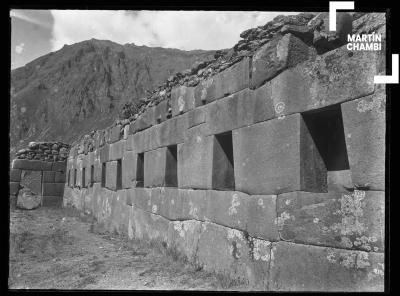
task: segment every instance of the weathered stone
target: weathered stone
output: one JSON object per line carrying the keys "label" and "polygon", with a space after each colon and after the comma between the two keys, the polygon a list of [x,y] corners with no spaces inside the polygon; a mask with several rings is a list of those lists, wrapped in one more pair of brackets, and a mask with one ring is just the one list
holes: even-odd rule
{"label": "weathered stone", "polygon": [[150,107],[152,108],[147,108],[145,112],[140,115],[134,122],[130,124],[130,131],[129,129],[130,134],[133,134],[139,131],[143,130],[152,126],[156,123],[155,114],[155,107]]}
{"label": "weathered stone", "polygon": [[299,190],[314,192],[326,192],[327,187],[326,182],[326,170],[325,165],[310,135],[300,114],[294,114],[281,119],[275,119],[239,129],[233,131],[233,141],[235,184],[237,190],[251,194],[274,194]]}
{"label": "weathered stone", "polygon": [[159,186],[172,187],[177,187],[177,168],[176,151],[168,147],[164,147],[155,150],[146,152],[144,155],[144,187],[155,187]]}
{"label": "weathered stone", "polygon": [[151,212],[151,195],[152,189],[150,188],[132,188],[127,190],[127,205],[133,206],[138,208],[144,211]]}
{"label": "weathered stone", "polygon": [[190,128],[206,122],[206,116],[208,109],[209,105],[205,105],[207,106],[198,107],[194,109],[189,111],[186,115],[187,121],[187,126],[188,130]]}
{"label": "weathered stone", "polygon": [[166,120],[167,119],[168,109],[168,102],[167,100],[163,100],[155,106],[154,115],[155,119],[155,123],[160,123]]}
{"label": "weathered stone", "polygon": [[300,39],[307,44],[308,44],[312,43],[313,39],[313,31],[307,26],[302,26],[290,24],[283,26],[280,31],[283,35],[288,33],[292,34]]}
{"label": "weathered stone", "polygon": [[17,199],[17,207],[21,209],[25,209],[30,210],[40,207],[41,203],[41,195],[36,194],[33,192],[28,188],[22,188],[19,192]]}
{"label": "weathered stone", "polygon": [[275,241],[279,240],[278,228],[276,222],[276,195],[253,195],[249,197],[248,206],[247,221],[247,225],[246,229],[250,236],[263,239],[269,241]]}
{"label": "weathered stone", "polygon": [[65,183],[43,183],[42,192],[42,196],[63,196],[64,184]]}
{"label": "weathered stone", "polygon": [[55,181],[55,176],[56,172],[52,171],[43,171],[43,177],[42,182],[45,183],[54,183]]}
{"label": "weathered stone", "polygon": [[198,85],[195,88],[194,94],[195,98],[195,107],[200,106],[241,90],[249,86],[249,58],[244,58],[243,60],[234,65],[222,72],[208,79],[203,81]]}
{"label": "weathered stone", "polygon": [[21,170],[19,169],[10,169],[10,182],[19,182],[21,179]]}
{"label": "weathered stone", "polygon": [[134,238],[157,242],[161,244],[162,242],[167,243],[168,237],[168,233],[169,221],[161,216],[152,214],[139,209],[133,208],[133,219],[131,223],[129,223],[133,225],[134,233]]}
{"label": "weathered stone", "polygon": [[279,229],[281,238],[285,240],[307,244],[327,246],[350,249],[356,249],[368,251],[380,252],[384,250],[384,242],[385,216],[384,218],[385,199],[384,192],[355,190],[354,192],[342,193],[320,193],[298,192],[285,193],[278,196],[278,203],[277,210],[278,216],[276,221]]}
{"label": "weathered stone", "polygon": [[272,100],[270,96],[271,86],[267,85],[259,90],[253,91],[246,89],[222,99],[216,101],[207,106],[208,107],[206,115],[207,119],[206,119],[208,128],[207,131],[208,134],[218,134],[252,124],[256,122],[267,120],[273,118],[275,114],[274,112]]}
{"label": "weathered stone", "polygon": [[272,97],[277,116],[287,115],[294,113],[317,109],[372,94],[374,90],[373,76],[377,74],[381,65],[383,53],[368,51],[361,51],[349,52],[344,46],[318,57],[316,61],[307,61],[283,72],[271,80],[272,92]]}
{"label": "weathered stone", "polygon": [[329,13],[321,13],[314,18],[310,23],[314,24],[319,22],[320,24],[315,27],[314,31],[314,35],[313,42],[319,54],[332,50],[346,43],[348,34],[352,34],[352,17],[349,13],[341,12],[337,12],[336,19],[336,30],[333,32],[329,30]]}
{"label": "weathered stone", "polygon": [[105,145],[101,147],[99,151],[100,151],[100,162],[103,163],[109,161],[109,154],[110,146],[109,144],[105,144]]}
{"label": "weathered stone", "polygon": [[12,163],[12,168],[15,169],[27,170],[40,171],[48,171],[52,170],[52,163],[50,162],[37,160],[19,159],[14,159]]}
{"label": "weathered stone", "polygon": [[273,291],[322,291],[326,292],[339,291],[344,291],[348,292],[353,291],[383,291],[384,283],[383,275],[384,271],[383,265],[384,261],[383,253],[372,253],[306,245],[283,242],[273,243],[271,254],[271,275],[269,288]]}
{"label": "weathered stone", "polygon": [[211,271],[230,278],[245,284],[249,284],[253,286],[262,282],[262,278],[268,278],[268,271],[270,259],[270,243],[266,241],[255,240],[247,236],[242,232],[237,230],[224,227],[213,223],[202,222],[202,231],[198,243],[198,251],[197,253],[198,263],[204,270]]}
{"label": "weathered stone", "polygon": [[9,189],[10,193],[8,194],[13,195],[19,194],[18,193],[18,192],[20,188],[20,183],[18,182],[9,182]]}
{"label": "weathered stone", "polygon": [[271,79],[287,68],[292,67],[308,59],[309,55],[309,47],[300,39],[289,33],[281,37],[279,36],[268,42],[255,53],[252,60],[252,72],[250,84],[251,88],[255,89],[262,85],[266,81]]}
{"label": "weathered stone", "polygon": [[155,127],[154,131],[157,133],[152,135],[155,139],[154,138],[155,143],[151,149],[155,149],[159,147],[174,145],[184,142],[184,138],[187,127],[186,124],[186,119],[184,115],[180,115],[182,116],[177,116],[170,119],[166,121]]}
{"label": "weathered stone", "polygon": [[43,196],[42,199],[42,206],[45,207],[61,207],[63,201],[62,196]]}
{"label": "weathered stone", "polygon": [[[206,217],[206,221],[210,221],[217,224],[231,228],[238,229],[244,231],[246,230],[249,216],[249,201],[250,199],[248,195],[244,193],[232,191],[214,191],[208,190],[206,194],[207,206]],[[195,208],[191,211],[195,211]]]}
{"label": "weathered stone", "polygon": [[110,226],[109,231],[111,232],[115,232],[119,234],[127,234],[128,225],[129,221],[129,214],[128,210],[131,209],[126,204],[127,193],[126,190],[119,190],[113,194],[113,198],[111,204]]}
{"label": "weathered stone", "polygon": [[121,127],[120,125],[116,125],[110,129],[109,138],[108,144],[109,142],[110,144],[116,142],[120,140],[120,133]]}
{"label": "weathered stone", "polygon": [[128,124],[124,126],[124,130],[123,137],[124,140],[127,140],[129,135],[129,124]]}
{"label": "weathered stone", "polygon": [[385,190],[385,133],[386,128],[385,113],[385,106],[386,96],[384,90],[368,97],[342,104],[343,123],[351,173],[353,183],[362,186],[375,190]]}
{"label": "weathered stone", "polygon": [[122,187],[125,188],[131,188],[132,184],[132,182],[136,180],[137,160],[137,154],[132,151],[125,151],[122,160]]}
{"label": "weathered stone", "polygon": [[199,125],[188,130],[188,139],[182,144],[178,144],[178,182],[179,188],[207,189],[211,189],[212,185],[212,164],[213,142],[214,140],[212,136],[205,136],[202,130],[205,126]]}
{"label": "weathered stone", "polygon": [[196,252],[197,252],[200,235],[202,228],[201,222],[192,220],[190,221],[173,221],[169,222],[168,235],[168,247],[176,250],[180,254],[185,256],[189,262],[196,262]]}
{"label": "weathered stone", "polygon": [[122,158],[123,156],[125,145],[125,140],[121,140],[110,144],[109,153],[109,161],[112,161],[117,160]]}
{"label": "weathered stone", "polygon": [[117,161],[110,161],[106,163],[106,187],[111,190],[117,190],[117,168],[118,164]]}
{"label": "weathered stone", "polygon": [[21,179],[20,183],[23,187],[27,188],[32,192],[37,195],[41,195],[42,183],[42,173],[41,171],[37,171],[23,170],[21,174]]}
{"label": "weathered stone", "polygon": [[172,116],[176,116],[180,114],[186,113],[186,112],[195,108],[194,87],[180,86],[178,86],[171,89],[171,100]]}

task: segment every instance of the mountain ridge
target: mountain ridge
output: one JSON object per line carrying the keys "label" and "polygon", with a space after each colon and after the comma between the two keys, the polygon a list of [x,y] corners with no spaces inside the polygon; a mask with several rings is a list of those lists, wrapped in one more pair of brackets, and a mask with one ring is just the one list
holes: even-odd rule
{"label": "mountain ridge", "polygon": [[10,132],[10,153],[14,153],[30,141],[62,141],[68,143],[80,135],[88,132],[93,129],[103,128],[110,124],[115,119],[124,103],[137,100],[174,73],[187,69],[194,63],[212,58],[215,51],[198,50],[188,51],[170,48],[139,46],[132,44],[123,45],[107,40],[92,39],[69,45],[64,45],[60,50],[47,54],[11,71]]}

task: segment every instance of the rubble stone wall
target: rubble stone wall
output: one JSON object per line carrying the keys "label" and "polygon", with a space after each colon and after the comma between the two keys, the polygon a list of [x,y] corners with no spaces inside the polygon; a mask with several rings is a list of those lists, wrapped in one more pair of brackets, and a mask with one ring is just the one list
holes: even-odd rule
{"label": "rubble stone wall", "polygon": [[[74,207],[94,216],[110,230],[127,235],[131,238],[156,241],[167,248],[172,248],[200,267],[247,283],[255,289],[277,291],[383,291],[384,274],[385,166],[385,88],[373,83],[373,76],[385,72],[385,51],[350,51],[336,39],[323,38],[323,30],[311,30],[307,26],[275,21],[266,27],[274,31],[273,38],[261,29],[244,32],[247,40],[234,47],[239,49],[250,42],[248,36],[255,33],[269,39],[235,64],[227,66],[212,76],[201,79],[195,86],[175,85],[170,89],[170,97],[146,109],[132,121],[91,133],[72,146],[67,163],[63,205]],[[359,23],[364,21],[363,28],[373,28],[380,14],[366,14],[353,19],[353,31],[361,31]]]}
{"label": "rubble stone wall", "polygon": [[12,163],[10,171],[10,201],[12,205],[16,204],[18,195],[23,187],[31,194],[40,197],[42,206],[62,206],[62,201],[64,188],[66,177],[66,163],[69,153],[70,145],[59,142],[31,142],[28,147],[17,152],[16,157]]}

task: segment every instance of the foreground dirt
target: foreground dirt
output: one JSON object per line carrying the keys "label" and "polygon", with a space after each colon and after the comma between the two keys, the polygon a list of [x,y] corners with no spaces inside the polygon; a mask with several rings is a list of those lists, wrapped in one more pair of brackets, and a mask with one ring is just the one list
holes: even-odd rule
{"label": "foreground dirt", "polygon": [[43,208],[31,211],[14,210],[10,214],[10,234],[9,289],[127,289],[146,290],[150,289],[181,290],[243,290],[213,275],[202,271],[196,271],[193,267],[154,247],[140,242],[132,242],[123,237],[99,232],[91,219],[86,216],[81,216],[72,210],[64,209],[49,209]]}

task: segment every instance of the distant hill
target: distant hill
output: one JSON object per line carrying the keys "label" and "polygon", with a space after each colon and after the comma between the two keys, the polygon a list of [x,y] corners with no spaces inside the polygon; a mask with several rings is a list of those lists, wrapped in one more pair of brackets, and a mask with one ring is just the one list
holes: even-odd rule
{"label": "distant hill", "polygon": [[170,75],[188,68],[195,62],[212,58],[215,51],[205,51],[201,50],[185,51],[176,49],[154,48],[130,44],[122,45],[109,41],[92,39],[87,41],[65,46],[60,50],[43,56],[24,66],[11,71],[11,80],[10,141],[12,153],[24,146],[30,141],[61,141],[69,143],[81,135],[95,129],[101,129],[111,124],[115,119],[124,103],[145,96],[145,91],[153,89],[167,79]]}

